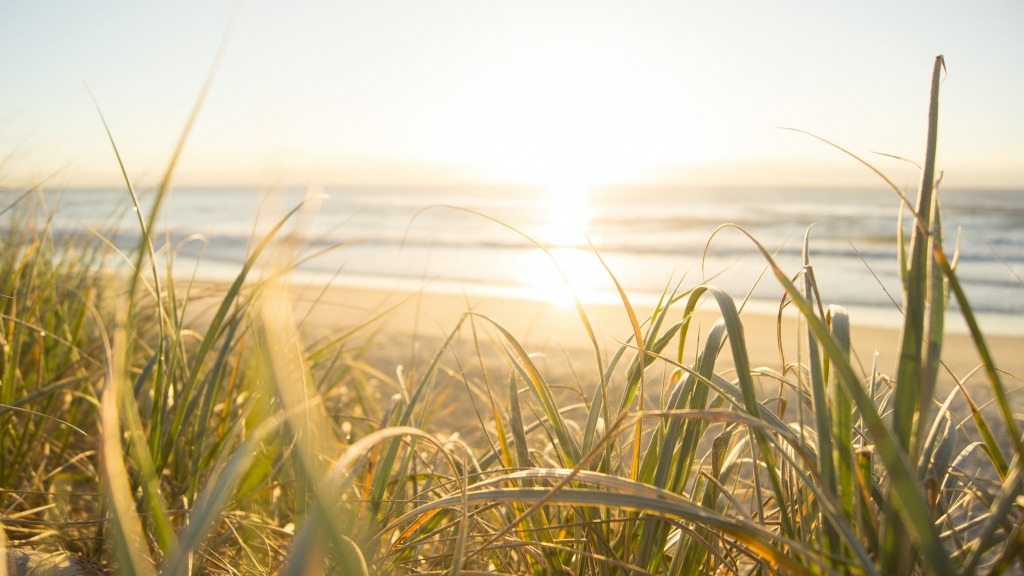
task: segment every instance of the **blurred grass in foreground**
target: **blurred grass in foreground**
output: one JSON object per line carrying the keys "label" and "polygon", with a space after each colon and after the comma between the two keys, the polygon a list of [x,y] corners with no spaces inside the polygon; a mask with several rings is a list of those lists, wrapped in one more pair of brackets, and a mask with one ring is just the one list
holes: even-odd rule
{"label": "blurred grass in foreground", "polygon": [[[220,292],[208,314],[194,314],[198,291],[187,282],[170,282],[175,247],[158,248],[151,233],[174,170],[172,160],[151,213],[139,219],[143,240],[134,254],[118,255],[98,235],[92,243],[54,238],[47,225],[51,211],[29,191],[13,205],[0,252],[0,502],[7,545],[70,552],[98,570],[135,574],[345,573],[754,574],[967,574],[1024,569],[1021,436],[1012,407],[943,244],[935,169],[939,80],[944,65],[940,56],[934,67],[927,153],[916,205],[904,199],[910,238],[899,246],[905,320],[895,376],[863,372],[851,365],[850,318],[818,295],[806,239],[804,265],[795,275],[778,269],[770,253],[750,238],[801,317],[800,357],[777,369],[750,366],[744,341],[778,334],[745,334],[734,298],[711,285],[666,293],[651,318],[638,318],[620,289],[633,331],[610,358],[602,354],[582,305],[576,309],[594,344],[594,387],[580,403],[568,404],[556,390],[570,383],[549,382],[517,338],[492,319],[467,311],[428,363],[391,379],[392,367],[374,367],[362,359],[371,343],[357,329],[305,346],[287,295],[287,272],[306,258],[300,238],[286,233],[289,219],[303,217],[299,205],[253,247],[236,280]],[[967,321],[997,407],[996,419],[981,411],[962,385],[937,398],[946,304],[955,297]],[[474,399],[475,417],[453,434],[433,422],[441,380],[460,382]],[[717,307],[722,318],[703,334],[690,324],[691,314],[704,300]],[[453,355],[451,344],[458,335],[471,336],[476,359]],[[497,375],[485,347],[498,349],[506,369]],[[111,276],[109,259],[128,261],[128,272]],[[962,420],[949,410],[957,399],[969,408]],[[381,399],[381,382],[391,382],[398,393]],[[732,365],[721,366],[718,353],[729,346]]]}

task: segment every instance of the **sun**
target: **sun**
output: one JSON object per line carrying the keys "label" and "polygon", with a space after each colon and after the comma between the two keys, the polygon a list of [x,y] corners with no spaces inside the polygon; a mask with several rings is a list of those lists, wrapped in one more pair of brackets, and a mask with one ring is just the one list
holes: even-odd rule
{"label": "sun", "polygon": [[586,187],[578,184],[561,184],[548,187],[548,243],[557,246],[586,246],[586,236],[592,215]]}
{"label": "sun", "polygon": [[576,55],[529,63],[507,71],[472,93],[473,97],[450,128],[443,154],[447,161],[476,170],[487,177],[501,181],[536,185],[566,178],[603,185],[632,181],[645,176],[658,167],[677,161],[685,139],[678,128],[678,109],[662,97],[659,82],[646,76],[628,63],[591,56]]}

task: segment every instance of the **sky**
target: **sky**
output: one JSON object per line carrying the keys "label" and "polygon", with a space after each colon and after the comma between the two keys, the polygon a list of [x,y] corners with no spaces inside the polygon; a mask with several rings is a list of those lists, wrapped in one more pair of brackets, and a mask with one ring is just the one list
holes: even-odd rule
{"label": "sky", "polygon": [[556,186],[626,184],[749,186],[866,186],[878,182],[865,169],[819,141],[778,127],[806,129],[869,158],[901,184],[916,185],[917,173],[907,164],[873,154],[880,151],[919,161],[923,157],[930,73],[935,55],[944,54],[949,68],[942,87],[939,156],[947,187],[1024,188],[1024,5],[1019,2],[588,1],[265,1],[93,2],[0,0],[0,187],[17,188],[43,183],[51,187],[117,186],[121,176],[89,90],[107,119],[131,179],[142,188],[159,180],[228,29],[227,49],[176,171],[178,185],[256,186],[290,184],[450,185],[489,182]]}

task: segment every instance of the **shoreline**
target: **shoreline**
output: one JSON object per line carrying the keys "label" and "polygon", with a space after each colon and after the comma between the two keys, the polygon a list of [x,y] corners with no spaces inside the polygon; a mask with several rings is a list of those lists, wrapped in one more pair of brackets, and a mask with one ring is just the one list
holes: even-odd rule
{"label": "shoreline", "polygon": [[[514,285],[493,285],[464,281],[350,274],[340,276],[323,272],[293,271],[289,277],[290,286],[296,291],[319,290],[332,281],[330,291],[352,291],[357,293],[404,294],[421,294],[444,299],[469,297],[471,301],[488,301],[519,302],[551,307],[572,309],[572,305],[562,306],[546,300],[540,288]],[[827,302],[841,305],[848,310],[852,326],[856,327],[889,331],[900,331],[903,318],[895,305],[881,306],[862,304],[845,305],[838,302]],[[1024,315],[975,311],[975,316],[985,337],[1007,338],[1024,340]],[[233,281],[240,265],[224,263],[204,269],[196,281],[197,285],[226,285]],[[623,309],[618,294],[602,291],[588,293],[581,298],[586,309]],[[778,301],[752,298],[744,308],[748,314],[775,317],[778,309]],[[969,331],[959,309],[946,311],[945,330],[947,335],[968,335]],[[660,298],[660,294],[627,290],[631,304],[638,310],[652,310]],[[795,312],[790,306],[784,315],[795,319]],[[250,274],[253,279],[259,275],[260,268],[256,266]],[[738,305],[742,295],[732,294]],[[180,274],[179,282],[187,278],[187,274]]]}

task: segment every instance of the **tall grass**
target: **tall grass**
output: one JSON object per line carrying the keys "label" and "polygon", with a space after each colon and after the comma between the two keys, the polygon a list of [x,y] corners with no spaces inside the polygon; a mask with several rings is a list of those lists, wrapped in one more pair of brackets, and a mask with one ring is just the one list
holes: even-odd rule
{"label": "tall grass", "polygon": [[[467,311],[425,365],[392,381],[397,394],[380,400],[373,383],[385,375],[360,359],[367,345],[351,332],[307,347],[292,315],[286,273],[307,256],[288,226],[299,206],[254,246],[236,278],[195,323],[196,289],[171,279],[174,246],[155,246],[156,208],[146,221],[126,282],[109,282],[103,244],[63,244],[27,215],[11,219],[0,258],[3,286],[0,421],[0,495],[9,545],[68,550],[98,569],[132,573],[547,574],[776,573],[821,574],[967,574],[1022,569],[1022,443],[1010,399],[954,271],[956,259],[945,252],[935,170],[939,83],[944,63],[935,59],[922,185],[914,203],[886,179],[908,216],[909,244],[901,224],[899,249],[905,319],[894,378],[860,371],[851,360],[850,315],[818,292],[807,234],[801,270],[784,272],[765,248],[747,236],[799,314],[801,362],[776,368],[751,366],[746,341],[777,334],[746,334],[734,297],[710,284],[667,292],[648,319],[638,319],[624,290],[618,289],[633,330],[609,358],[602,353],[581,303],[576,308],[594,344],[593,388],[583,403],[567,404],[525,346],[497,320]],[[945,314],[952,297],[959,303],[996,402],[998,422],[978,408],[959,377],[946,398],[938,398]],[[479,429],[446,430],[430,420],[442,380],[462,382],[480,407]],[[491,337],[508,370],[497,378],[479,341]],[[721,318],[702,335],[693,324],[694,310],[715,307]],[[453,345],[461,335],[471,336],[478,367],[470,369]],[[958,420],[951,407],[963,396],[969,421]],[[169,190],[172,161],[155,205]],[[729,224],[716,233],[747,233]]]}

